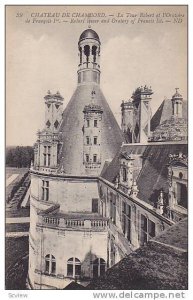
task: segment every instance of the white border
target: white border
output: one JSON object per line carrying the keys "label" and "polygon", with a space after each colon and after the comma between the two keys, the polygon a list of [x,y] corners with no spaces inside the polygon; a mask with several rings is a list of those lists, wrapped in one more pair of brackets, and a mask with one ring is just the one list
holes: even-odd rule
{"label": "white border", "polygon": [[[14,293],[16,298],[18,293],[21,295],[22,291],[12,291],[4,290],[4,266],[5,268],[4,259],[4,201],[5,197],[4,192],[4,185],[5,179],[4,175],[5,155],[5,99],[5,86],[4,65],[5,61],[4,50],[5,42],[4,44],[5,34],[4,36],[5,28],[5,5],[78,5],[119,5],[123,4],[128,5],[189,5],[189,84],[189,98],[188,96],[189,104],[189,250],[193,249],[192,235],[193,229],[192,207],[193,195],[191,186],[192,176],[192,163],[193,159],[192,154],[192,140],[191,136],[193,136],[192,130],[193,126],[193,119],[191,113],[193,112],[192,105],[193,86],[192,81],[192,70],[190,66],[193,66],[192,55],[193,51],[192,47],[193,13],[193,3],[191,0],[187,1],[165,1],[140,1],[136,0],[131,3],[128,1],[100,1],[102,0],[94,1],[70,1],[63,0],[53,4],[53,1],[24,1],[20,0],[17,4],[15,1],[4,1],[6,0],[0,2],[0,35],[1,39],[0,43],[1,65],[0,71],[1,87],[0,116],[0,124],[1,132],[0,147],[1,151],[0,160],[0,182],[1,218],[0,234],[2,249],[1,247],[0,264],[1,268],[0,279],[0,283],[1,299],[14,298],[9,296]],[[54,296],[63,297],[66,299],[93,299],[92,295],[92,291],[23,291],[24,293],[28,294],[28,299],[35,299],[39,297],[53,300]],[[189,289],[186,293],[186,299],[193,299],[193,275],[192,277],[193,269],[193,259],[190,251],[189,260]]]}

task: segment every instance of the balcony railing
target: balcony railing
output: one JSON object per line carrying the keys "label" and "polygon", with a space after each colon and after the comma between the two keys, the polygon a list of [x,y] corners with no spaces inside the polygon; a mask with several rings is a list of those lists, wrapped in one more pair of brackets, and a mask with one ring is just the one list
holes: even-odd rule
{"label": "balcony railing", "polygon": [[82,216],[81,218],[69,218],[54,216],[41,216],[40,219],[41,217],[40,223],[45,226],[52,227],[65,228],[84,229],[89,229],[97,231],[106,230],[108,225],[108,219],[103,217],[99,218],[98,215],[95,220],[94,216],[90,217],[91,218]]}

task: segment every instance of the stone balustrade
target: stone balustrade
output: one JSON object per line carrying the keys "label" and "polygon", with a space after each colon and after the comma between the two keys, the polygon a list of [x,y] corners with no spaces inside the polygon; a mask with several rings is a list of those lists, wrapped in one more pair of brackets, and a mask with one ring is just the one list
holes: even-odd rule
{"label": "stone balustrade", "polygon": [[88,229],[99,230],[103,230],[107,229],[108,224],[108,220],[106,218],[96,219],[83,218],[71,219],[61,217],[53,216],[41,216],[41,224],[43,225],[47,225],[48,227],[52,226],[51,227],[70,228]]}

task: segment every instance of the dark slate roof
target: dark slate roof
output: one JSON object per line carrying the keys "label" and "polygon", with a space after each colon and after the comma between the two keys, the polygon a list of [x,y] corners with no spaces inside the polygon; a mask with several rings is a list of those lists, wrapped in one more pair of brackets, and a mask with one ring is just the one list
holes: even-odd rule
{"label": "dark slate roof", "polygon": [[83,40],[84,39],[92,38],[97,40],[100,41],[98,34],[93,30],[91,29],[86,29],[85,32],[84,30],[80,36],[79,41]]}
{"label": "dark slate roof", "polygon": [[[172,101],[169,99],[165,99],[161,104],[158,109],[153,116],[151,120],[151,131],[154,131],[158,125],[159,125],[165,121],[166,120],[170,119],[172,115]],[[183,118],[187,120],[187,101],[183,100],[183,104],[182,109],[183,107],[182,116]]]}
{"label": "dark slate roof", "polygon": [[184,244],[178,249],[177,245],[181,245],[179,240],[176,247],[173,246],[173,242],[178,236],[180,240],[184,235],[187,241],[187,218],[174,225],[164,232],[160,244],[161,234],[158,240],[156,238],[148,243],[147,245],[140,248],[133,252],[107,271],[104,276],[94,280],[87,286],[87,289],[102,290],[100,289],[108,290],[112,289],[123,290],[181,290],[188,289],[188,265],[187,248]]}
{"label": "dark slate roof", "polygon": [[179,222],[175,224],[176,225],[170,227],[159,235],[154,238],[155,241],[169,245],[173,247],[179,248],[185,251],[187,251],[188,247],[188,220],[186,217]]}
{"label": "dark slate roof", "polygon": [[145,145],[127,144],[128,145],[123,145],[116,154],[114,158],[107,168],[105,169],[103,173],[101,173],[101,177],[111,182],[111,183],[115,183],[115,180],[119,172],[119,164],[120,164],[119,160],[123,153],[127,152],[128,156],[130,154],[137,154],[142,155],[146,147]]}
{"label": "dark slate roof", "polygon": [[81,285],[76,282],[73,281],[63,289],[68,290],[84,290],[85,288]]}
{"label": "dark slate roof", "polygon": [[148,145],[143,153],[144,161],[142,169],[137,180],[137,184],[139,189],[139,193],[138,196],[140,199],[153,204],[157,201],[157,196],[158,196],[157,192],[163,189],[163,192],[167,194],[169,186],[168,183],[168,172],[169,154],[177,154],[180,152],[187,154],[187,144],[162,144],[160,145]]}
{"label": "dark slate roof", "polygon": [[121,157],[121,153],[137,154],[143,157],[143,165],[141,170],[137,179],[137,183],[139,190],[138,198],[144,201],[154,205],[155,201],[157,201],[158,192],[163,188],[164,193],[168,193],[168,182],[167,180],[168,176],[168,172],[169,154],[177,154],[180,152],[187,155],[188,148],[187,144],[177,143],[169,143],[162,144],[156,143],[150,143],[146,145],[136,144],[127,144],[123,145],[117,153],[114,159],[106,169],[102,175],[103,178],[113,183],[115,182],[115,178],[119,173],[119,158]]}
{"label": "dark slate roof", "polygon": [[120,128],[99,86],[97,85],[87,84],[89,85],[81,85],[77,87],[72,97],[64,111],[63,116],[63,120],[61,124],[60,130],[62,133],[62,139],[63,145],[61,153],[59,154],[60,166],[59,170],[63,165],[64,173],[68,174],[79,175],[85,175],[85,168],[83,164],[83,134],[84,116],[83,111],[85,106],[91,102],[91,92],[95,89],[95,96],[94,100],[95,104],[100,105],[103,110],[102,119],[101,142],[101,150],[102,160],[101,169],[105,161],[109,159],[112,160],[116,153],[120,147],[124,139]]}

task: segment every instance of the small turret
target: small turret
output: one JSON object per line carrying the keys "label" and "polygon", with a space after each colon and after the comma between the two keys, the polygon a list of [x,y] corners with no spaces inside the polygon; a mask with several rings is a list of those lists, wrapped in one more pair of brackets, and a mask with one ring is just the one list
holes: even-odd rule
{"label": "small turret", "polygon": [[148,140],[149,135],[150,137],[150,126],[151,114],[151,110],[150,106],[151,96],[153,92],[150,86],[149,89],[146,85],[143,87],[138,87],[135,91],[132,96],[133,102],[133,117],[134,115],[133,124],[133,137],[132,139],[134,143],[146,143]]}
{"label": "small turret", "polygon": [[[92,170],[96,169],[101,167],[101,132],[102,128],[101,124],[103,111],[102,107],[94,103],[95,91],[93,90],[91,94],[92,99],[90,104],[85,106],[83,111],[84,115],[83,137],[83,162],[87,171],[92,173]],[[88,170],[90,169],[91,171]]]}
{"label": "small turret", "polygon": [[63,105],[63,101],[64,99],[57,90],[57,93],[55,94],[51,94],[51,92],[49,90],[47,94],[44,98],[45,100],[45,106],[46,104],[45,111],[45,124],[46,128],[53,132],[57,132],[62,118]]}
{"label": "small turret", "polygon": [[121,108],[122,118],[121,127],[127,142],[130,143],[132,143],[132,139],[133,121],[133,105],[132,101],[128,100],[130,101],[122,101]]}
{"label": "small turret", "polygon": [[176,92],[172,97],[172,113],[174,117],[178,118],[182,118],[182,109],[183,99],[182,95],[178,92],[179,88],[176,88]]}

